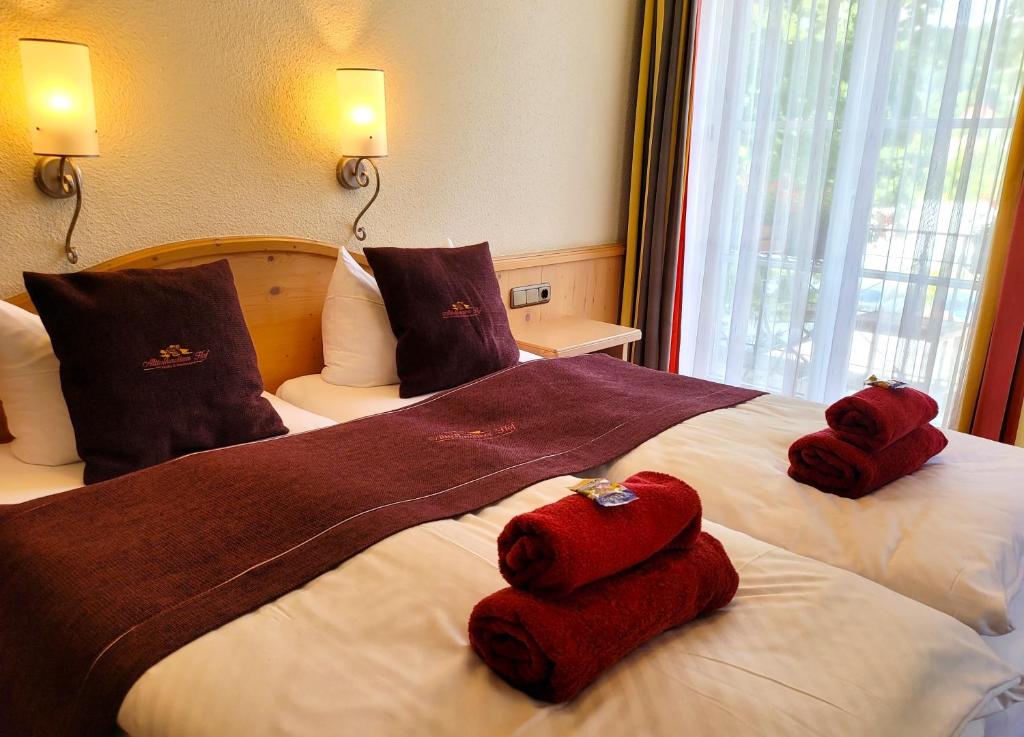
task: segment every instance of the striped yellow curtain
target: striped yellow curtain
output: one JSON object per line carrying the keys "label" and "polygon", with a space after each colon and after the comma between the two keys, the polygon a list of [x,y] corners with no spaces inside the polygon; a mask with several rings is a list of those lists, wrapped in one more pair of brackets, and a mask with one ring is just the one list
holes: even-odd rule
{"label": "striped yellow curtain", "polygon": [[[999,210],[994,228],[988,266],[980,300],[976,328],[969,356],[963,388],[957,430],[976,433],[975,418],[981,393],[1003,282],[1003,278],[1014,234],[1014,224],[1020,204],[1024,179],[1024,101],[1019,106],[1008,154],[1006,171],[999,202]],[[1017,444],[1024,444],[1024,423],[1016,435]]]}
{"label": "striped yellow curtain", "polygon": [[660,36],[661,29],[656,29],[656,0],[646,0],[641,40],[639,71],[635,112],[626,246],[624,279],[620,322],[624,325],[632,325],[635,307],[637,272],[636,267],[638,259],[642,183],[645,179],[644,162],[650,146],[650,134],[647,128],[647,113],[652,72],[651,59],[653,42],[652,35],[656,33]]}
{"label": "striped yellow curtain", "polygon": [[633,346],[632,360],[640,364],[665,370],[670,367],[673,324],[679,261],[681,255],[680,234],[684,189],[690,79],[696,0],[645,0],[642,30],[631,171],[621,323],[641,328],[644,339]]}

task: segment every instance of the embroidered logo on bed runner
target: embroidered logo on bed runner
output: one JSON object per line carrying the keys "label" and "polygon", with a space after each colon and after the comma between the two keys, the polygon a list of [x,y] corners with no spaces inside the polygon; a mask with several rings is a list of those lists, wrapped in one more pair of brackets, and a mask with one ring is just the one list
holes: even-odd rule
{"label": "embroidered logo on bed runner", "polygon": [[517,427],[513,421],[500,426],[483,430],[459,430],[449,431],[428,437],[431,441],[441,443],[463,440],[475,440],[488,439],[508,435],[516,431]]}
{"label": "embroidered logo on bed runner", "polygon": [[204,362],[210,353],[208,349],[195,351],[177,344],[173,344],[159,351],[159,358],[150,358],[141,365],[145,371],[160,369],[175,368]]}
{"label": "embroidered logo on bed runner", "polygon": [[473,306],[469,303],[464,301],[457,301],[451,305],[449,309],[441,313],[444,319],[457,318],[464,318],[473,317],[481,314],[481,309]]}

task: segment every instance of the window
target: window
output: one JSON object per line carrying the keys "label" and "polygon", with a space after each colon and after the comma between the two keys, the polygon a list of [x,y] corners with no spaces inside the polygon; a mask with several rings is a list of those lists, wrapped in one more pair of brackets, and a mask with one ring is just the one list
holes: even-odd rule
{"label": "window", "polygon": [[972,329],[1024,67],[1024,0],[754,0],[703,4],[696,61],[683,290],[681,371],[825,402],[860,388],[869,373],[899,378],[934,395],[949,418]]}

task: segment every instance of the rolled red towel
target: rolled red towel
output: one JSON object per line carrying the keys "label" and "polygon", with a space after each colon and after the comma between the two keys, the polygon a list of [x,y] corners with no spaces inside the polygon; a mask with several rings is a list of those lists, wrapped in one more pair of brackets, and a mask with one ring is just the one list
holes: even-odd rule
{"label": "rolled red towel", "polygon": [[879,451],[869,453],[842,440],[834,430],[828,428],[799,438],[789,448],[789,474],[793,479],[830,493],[849,498],[859,498],[894,480],[918,470],[929,459],[943,450],[948,442],[943,433],[933,426],[926,424]]}
{"label": "rolled red towel", "polygon": [[873,451],[886,447],[935,418],[938,412],[938,404],[929,395],[909,387],[890,389],[878,387],[869,387],[851,395],[840,399],[826,409],[826,422],[842,439],[865,450]]}
{"label": "rolled red towel", "polygon": [[469,621],[470,644],[483,661],[509,684],[538,699],[555,702],[569,700],[632,650],[663,632],[729,603],[737,590],[739,576],[718,540],[702,532],[688,550],[665,550],[631,570],[603,579],[559,599],[543,599],[516,588],[506,588],[487,597],[475,606]]}
{"label": "rolled red towel", "polygon": [[623,506],[603,507],[576,493],[510,520],[498,538],[499,566],[502,574],[512,586],[547,595],[563,595],[591,582],[624,570],[645,560],[666,546],[681,548],[688,546],[700,532],[701,502],[697,492],[684,482],[667,474],[641,471],[625,480],[624,485],[637,494],[638,499]]}

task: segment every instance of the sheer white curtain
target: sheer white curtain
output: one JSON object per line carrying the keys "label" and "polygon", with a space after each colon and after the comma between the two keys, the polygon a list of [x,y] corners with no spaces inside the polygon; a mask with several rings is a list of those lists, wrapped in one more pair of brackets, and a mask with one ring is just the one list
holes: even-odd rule
{"label": "sheer white curtain", "polygon": [[969,340],[1024,63],[1024,0],[728,0],[703,3],[699,29],[685,242],[680,367],[681,372],[827,402],[858,388],[869,373],[900,378],[934,395],[949,413]]}

